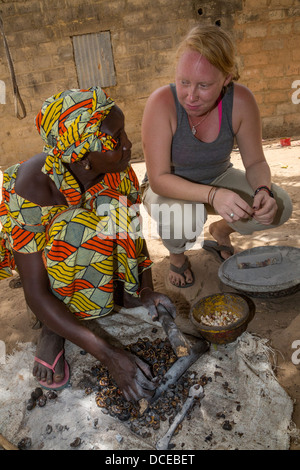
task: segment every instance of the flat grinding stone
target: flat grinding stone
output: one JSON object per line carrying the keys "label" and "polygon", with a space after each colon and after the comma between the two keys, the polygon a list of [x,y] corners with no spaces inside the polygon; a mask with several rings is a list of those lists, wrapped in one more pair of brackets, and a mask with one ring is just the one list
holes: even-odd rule
{"label": "flat grinding stone", "polygon": [[[247,292],[268,292],[272,293],[292,288],[300,284],[300,249],[295,247],[287,246],[263,246],[249,249],[232,256],[223,262],[219,269],[218,275],[221,281],[225,284],[242,291]],[[264,260],[274,260],[269,264],[264,262]],[[244,263],[245,269],[241,268],[241,261]]]}

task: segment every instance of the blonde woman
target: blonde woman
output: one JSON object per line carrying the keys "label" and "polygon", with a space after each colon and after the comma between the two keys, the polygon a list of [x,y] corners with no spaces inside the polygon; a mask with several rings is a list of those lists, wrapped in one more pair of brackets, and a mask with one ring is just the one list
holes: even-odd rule
{"label": "blonde woman", "polygon": [[[143,201],[147,210],[158,223],[158,230],[164,244],[170,253],[170,282],[179,287],[189,287],[195,282],[185,251],[189,249],[202,231],[208,214],[219,214],[222,219],[209,225],[209,232],[216,241],[205,241],[203,248],[215,252],[222,261],[234,253],[229,236],[236,231],[242,234],[251,234],[255,231],[274,227],[284,223],[291,216],[292,206],[289,196],[279,187],[272,183],[270,169],[263,152],[261,126],[259,110],[252,92],[243,85],[236,83],[239,78],[233,43],[229,35],[218,26],[197,26],[191,30],[178,48],[175,78],[175,83],[161,87],[152,93],[147,102],[144,113],[142,127],[142,138],[147,170]],[[235,138],[238,145],[245,171],[233,168],[230,158]],[[175,216],[166,213],[166,207],[177,209]]]}

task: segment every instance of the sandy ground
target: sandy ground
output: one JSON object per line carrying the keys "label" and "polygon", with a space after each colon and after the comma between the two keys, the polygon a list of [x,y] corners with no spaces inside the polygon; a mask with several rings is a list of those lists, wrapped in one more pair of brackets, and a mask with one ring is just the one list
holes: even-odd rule
{"label": "sandy ground", "polygon": [[[293,422],[300,428],[300,366],[295,363],[300,361],[300,291],[292,295],[275,299],[253,299],[256,306],[256,315],[248,327],[248,331],[267,339],[276,352],[277,361],[276,374],[278,381],[294,402]],[[281,147],[278,141],[264,142],[265,154],[272,170],[274,182],[280,184],[291,196],[294,206],[294,210],[291,218],[284,226],[264,232],[258,232],[252,236],[233,235],[232,239],[236,252],[257,246],[270,245],[287,245],[300,248],[299,224],[300,218],[299,166],[300,160],[300,141],[293,139],[291,147]],[[176,304],[178,313],[178,322],[186,332],[193,332],[193,327],[188,318],[191,305],[204,296],[218,292],[233,291],[219,281],[217,272],[220,264],[213,255],[200,249],[193,249],[188,252],[196,280],[193,287],[186,289],[178,289],[170,285],[167,279],[169,262],[168,253],[159,240],[148,240],[148,246],[151,258],[154,262],[153,274],[155,286],[157,290],[168,294]],[[0,315],[1,322],[0,339],[5,342],[6,354],[12,354],[19,343],[30,342],[35,346],[40,330],[34,330],[27,312],[22,289],[10,289],[8,279],[0,283],[1,306]],[[141,182],[145,169],[144,163],[134,163],[133,166]],[[238,152],[233,152],[232,161],[236,167],[241,167],[240,156]],[[210,217],[205,227],[204,235],[207,239],[211,238],[208,231],[209,224],[216,217]],[[300,451],[300,443],[292,440],[291,449]],[[299,342],[295,348],[295,341]]]}

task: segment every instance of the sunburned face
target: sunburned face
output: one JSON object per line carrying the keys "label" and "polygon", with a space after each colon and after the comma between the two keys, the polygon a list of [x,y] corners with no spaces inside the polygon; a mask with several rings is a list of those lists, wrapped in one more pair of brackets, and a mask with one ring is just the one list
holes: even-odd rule
{"label": "sunburned face", "polygon": [[131,149],[132,145],[126,134],[124,127],[124,115],[118,106],[114,106],[108,115],[101,124],[101,132],[110,135],[117,143],[114,150],[103,152],[90,152],[88,155],[88,159],[91,167],[91,171],[96,174],[110,173],[124,171],[128,166],[131,156]]}
{"label": "sunburned face", "polygon": [[190,116],[202,116],[214,107],[223,87],[227,85],[231,81],[231,76],[225,77],[223,73],[209,62],[206,58],[196,51],[188,50],[183,53],[178,62],[176,72],[176,88],[179,102]]}

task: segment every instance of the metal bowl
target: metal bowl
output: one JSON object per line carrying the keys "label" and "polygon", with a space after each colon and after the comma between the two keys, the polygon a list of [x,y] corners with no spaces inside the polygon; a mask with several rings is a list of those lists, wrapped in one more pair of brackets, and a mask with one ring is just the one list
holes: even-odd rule
{"label": "metal bowl", "polygon": [[[234,341],[246,330],[249,323],[253,318],[255,314],[255,305],[251,299],[244,295],[232,293],[219,293],[213,295],[207,296],[202,299],[193,306],[190,312],[190,317],[191,321],[206,340],[215,344],[226,344]],[[200,318],[204,315],[210,315],[220,308],[224,308],[238,316],[238,320],[226,326],[209,326],[202,323]]]}

